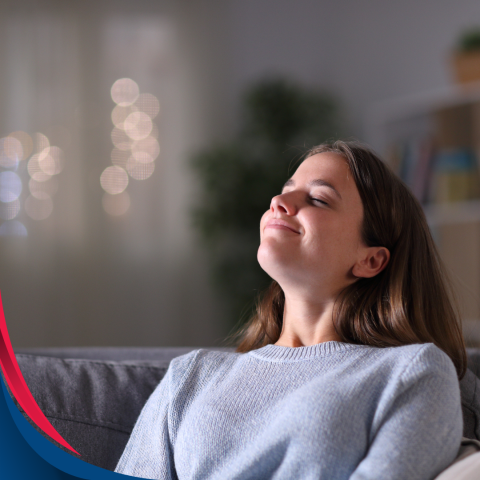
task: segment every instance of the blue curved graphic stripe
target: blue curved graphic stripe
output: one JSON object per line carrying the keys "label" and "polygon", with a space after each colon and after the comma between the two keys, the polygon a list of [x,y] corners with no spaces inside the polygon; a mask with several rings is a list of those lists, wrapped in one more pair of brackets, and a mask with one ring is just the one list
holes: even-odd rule
{"label": "blue curved graphic stripe", "polygon": [[[64,480],[77,478],[60,471],[49,464],[33,451],[18,429],[9,411],[4,394],[0,394],[0,478],[7,480],[47,479],[56,480]],[[2,378],[0,381],[5,394],[9,396],[7,392]]]}
{"label": "blue curved graphic stripe", "polygon": [[0,479],[5,480],[67,480],[80,478],[87,480],[112,480],[131,479],[136,478],[130,476],[112,472],[87,463],[66,453],[41,435],[23,416],[14,403],[9,394],[2,378],[1,384],[3,393],[0,397]]}

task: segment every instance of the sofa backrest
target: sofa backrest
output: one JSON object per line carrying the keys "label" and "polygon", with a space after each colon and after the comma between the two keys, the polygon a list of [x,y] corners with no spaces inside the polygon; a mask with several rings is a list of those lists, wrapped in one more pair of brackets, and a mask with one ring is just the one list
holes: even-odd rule
{"label": "sofa backrest", "polygon": [[[147,347],[143,348],[125,347],[89,347],[75,348],[62,348],[16,349],[16,358],[25,380],[35,400],[52,425],[67,442],[81,454],[81,459],[97,466],[110,470],[114,469],[124,449],[140,411],[150,395],[163,377],[171,360],[178,356],[192,351],[195,347]],[[48,437],[54,443],[68,453],[74,455],[73,453]],[[218,350],[231,350],[223,347]]]}

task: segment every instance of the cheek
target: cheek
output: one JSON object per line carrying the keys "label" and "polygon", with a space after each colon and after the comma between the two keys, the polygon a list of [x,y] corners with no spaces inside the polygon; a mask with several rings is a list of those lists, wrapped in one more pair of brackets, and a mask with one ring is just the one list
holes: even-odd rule
{"label": "cheek", "polygon": [[350,222],[344,224],[342,228],[338,229],[336,241],[332,247],[332,255],[336,258],[340,265],[350,268],[356,261],[359,247],[361,244],[361,236],[356,221],[352,218]]}
{"label": "cheek", "polygon": [[318,218],[310,218],[310,228],[307,227],[308,237],[304,239],[308,250],[312,253],[313,257],[321,258],[323,262],[336,262],[340,259],[348,261],[357,249],[360,239],[360,235],[354,218],[348,218],[336,219],[335,217],[325,216],[319,222]]}
{"label": "cheek", "polygon": [[268,219],[270,212],[270,210],[267,210],[263,215],[261,218],[260,223],[260,233],[261,237],[263,233],[263,229],[265,224]]}

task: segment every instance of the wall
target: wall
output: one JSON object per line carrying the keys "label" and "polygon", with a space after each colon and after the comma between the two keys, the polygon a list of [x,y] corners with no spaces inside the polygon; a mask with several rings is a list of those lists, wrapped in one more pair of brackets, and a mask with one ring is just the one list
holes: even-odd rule
{"label": "wall", "polygon": [[460,31],[466,27],[477,26],[480,21],[480,5],[473,0],[461,0],[457,2],[428,0],[419,1],[385,2],[378,0],[343,0],[334,2],[307,0],[292,1],[284,0],[275,1],[268,0],[246,1],[230,0],[230,19],[231,77],[230,100],[233,104],[246,84],[266,73],[284,73],[297,78],[308,85],[325,87],[338,94],[343,101],[352,134],[359,137],[364,136],[364,118],[371,104],[382,100],[445,86],[451,82],[449,55]]}
{"label": "wall", "polygon": [[[380,100],[448,85],[451,81],[448,57],[459,31],[480,18],[480,5],[473,0],[447,1],[434,0],[394,2],[370,1],[256,0],[140,1],[79,2],[4,0],[0,6],[0,112],[0,137],[15,129],[42,131],[59,122],[72,132],[72,143],[51,219],[38,223],[27,220],[30,235],[24,239],[0,238],[0,285],[6,316],[14,346],[95,345],[207,345],[218,343],[230,328],[222,320],[222,304],[208,285],[208,261],[191,229],[188,213],[199,189],[187,166],[191,153],[213,142],[230,138],[239,126],[241,93],[252,82],[265,75],[285,74],[308,86],[330,90],[341,98],[350,133],[365,139],[364,123],[370,106]],[[113,106],[108,91],[114,80],[127,75],[138,80],[142,89],[158,95],[163,108],[159,128],[163,147],[154,175],[142,185],[131,183],[132,214],[120,220],[107,217],[101,207],[102,191],[97,180],[102,170],[110,164],[110,113]],[[129,54],[110,57],[113,48],[105,36],[113,29],[120,32]],[[153,63],[134,46],[151,31],[151,49],[159,61]],[[167,31],[166,53],[156,47],[158,30]]]}

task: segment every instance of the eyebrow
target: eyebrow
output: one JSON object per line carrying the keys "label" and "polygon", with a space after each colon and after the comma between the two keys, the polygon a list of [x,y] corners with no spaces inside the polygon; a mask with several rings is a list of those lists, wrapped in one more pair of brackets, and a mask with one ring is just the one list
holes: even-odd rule
{"label": "eyebrow", "polygon": [[[326,181],[321,179],[314,179],[307,184],[307,186],[311,187],[312,186],[324,186],[330,188],[341,200],[342,198],[338,191],[333,185]],[[295,181],[291,178],[284,184],[283,188],[293,186],[295,186]]]}

